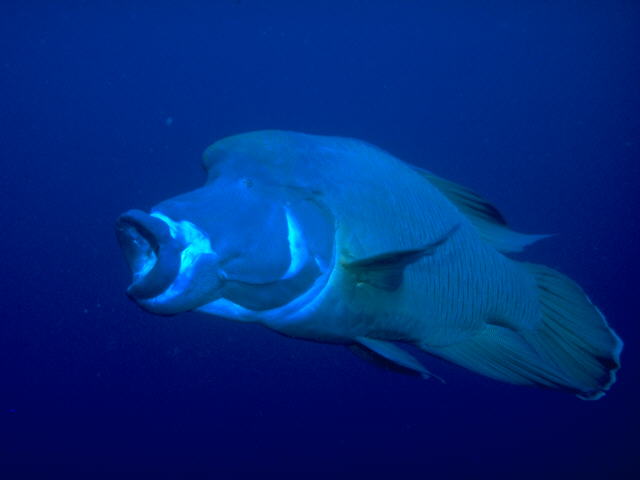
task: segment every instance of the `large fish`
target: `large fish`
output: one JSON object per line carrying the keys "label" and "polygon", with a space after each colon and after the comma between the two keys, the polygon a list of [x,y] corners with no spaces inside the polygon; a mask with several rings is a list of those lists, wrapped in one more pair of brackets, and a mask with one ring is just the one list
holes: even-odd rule
{"label": "large fish", "polygon": [[279,131],[259,131],[221,139],[203,153],[208,177],[206,186],[159,203],[148,214],[136,209],[125,213],[117,221],[117,235],[134,276],[127,293],[146,310],[163,315],[194,310],[239,321],[259,323],[288,336],[347,345],[370,359],[427,377],[432,376],[422,363],[399,345],[407,344],[489,377],[516,384],[541,386],[572,392],[585,399],[598,399],[613,385],[623,344],[577,283],[548,267],[511,260],[504,253],[517,252],[544,235],[522,235],[509,229],[500,213],[485,200],[463,187],[405,163],[375,147],[359,140]]}

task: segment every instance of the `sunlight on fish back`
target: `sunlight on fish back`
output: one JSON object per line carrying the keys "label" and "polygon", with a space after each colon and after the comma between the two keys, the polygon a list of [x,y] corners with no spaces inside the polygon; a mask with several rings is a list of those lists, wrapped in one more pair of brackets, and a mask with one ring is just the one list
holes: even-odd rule
{"label": "sunlight on fish back", "polygon": [[361,356],[427,378],[433,376],[420,361],[400,346],[404,343],[488,377],[515,384],[539,386],[571,392],[584,399],[598,399],[613,385],[623,344],[580,287],[569,278],[545,266],[511,260],[506,254],[519,251],[546,235],[526,235],[510,230],[498,210],[478,195],[461,186],[410,165],[365,142],[346,138],[317,136],[285,131],[258,131],[221,139],[206,150],[203,161],[208,173],[206,186],[159,203],[149,214],[133,209],[117,219],[117,235],[134,277],[127,293],[143,308],[157,314],[169,315],[194,310],[238,321],[259,323],[290,337],[347,345]]}

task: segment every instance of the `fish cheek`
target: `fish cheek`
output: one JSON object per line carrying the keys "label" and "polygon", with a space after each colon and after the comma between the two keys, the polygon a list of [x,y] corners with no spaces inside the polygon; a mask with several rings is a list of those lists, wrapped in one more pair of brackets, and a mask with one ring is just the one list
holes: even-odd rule
{"label": "fish cheek", "polygon": [[224,252],[219,252],[224,261],[222,267],[228,279],[253,284],[262,284],[275,281],[282,277],[286,272],[290,262],[290,257],[287,233],[287,225],[284,210],[275,206],[266,206],[253,210],[252,214],[239,220],[225,240]]}

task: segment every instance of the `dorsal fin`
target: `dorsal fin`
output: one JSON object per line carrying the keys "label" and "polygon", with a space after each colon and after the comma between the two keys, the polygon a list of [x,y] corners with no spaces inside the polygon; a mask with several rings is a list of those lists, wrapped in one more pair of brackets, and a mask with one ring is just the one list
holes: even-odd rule
{"label": "dorsal fin", "polygon": [[502,214],[489,202],[479,195],[465,187],[437,176],[423,169],[415,168],[416,172],[423,176],[460,210],[478,230],[481,238],[501,252],[520,252],[527,246],[551,235],[527,234],[518,233],[509,228]]}

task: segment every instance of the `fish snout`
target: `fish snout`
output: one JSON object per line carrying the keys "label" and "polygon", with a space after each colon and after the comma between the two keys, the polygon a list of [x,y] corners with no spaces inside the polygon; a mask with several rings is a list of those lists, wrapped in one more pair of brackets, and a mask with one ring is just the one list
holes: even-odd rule
{"label": "fish snout", "polygon": [[184,246],[172,235],[169,225],[157,217],[148,214],[140,210],[130,210],[121,215],[116,222],[116,235],[133,275],[133,280],[127,291],[128,295],[137,300],[152,298],[162,293],[174,282],[180,272],[181,254]]}

